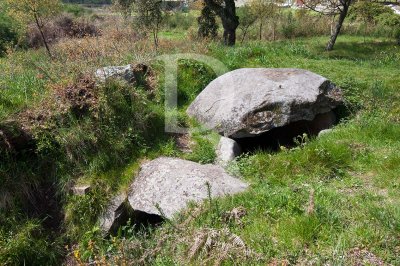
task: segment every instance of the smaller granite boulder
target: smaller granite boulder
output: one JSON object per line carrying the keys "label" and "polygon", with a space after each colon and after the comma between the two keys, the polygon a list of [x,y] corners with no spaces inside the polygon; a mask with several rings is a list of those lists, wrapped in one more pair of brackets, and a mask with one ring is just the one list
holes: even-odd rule
{"label": "smaller granite boulder", "polygon": [[320,131],[318,135],[318,137],[320,137],[324,135],[326,135],[332,132],[334,130],[330,129],[325,129],[321,131]]}
{"label": "smaller granite boulder", "polygon": [[214,165],[203,165],[193,162],[175,158],[160,157],[143,165],[138,175],[132,184],[129,191],[128,200],[135,212],[145,213],[149,215],[158,215],[169,219],[185,208],[190,201],[198,202],[208,198],[208,183],[211,189],[211,196],[216,197],[238,193],[243,191],[249,186],[240,180],[227,174],[222,167]]}
{"label": "smaller granite boulder", "polygon": [[100,69],[99,69],[95,72],[95,76],[99,81],[103,83],[111,79],[119,79],[127,81],[128,83],[132,83],[134,77],[133,73],[131,69],[131,65],[129,64],[130,65],[120,66],[114,66],[104,67]]}
{"label": "smaller granite boulder", "polygon": [[109,204],[104,212],[100,218],[100,227],[102,231],[108,234],[114,234],[118,231],[119,227],[125,224],[133,215],[133,210],[130,205],[125,194],[120,194],[111,199]]}
{"label": "smaller granite boulder", "polygon": [[216,153],[217,153],[217,161],[223,165],[229,162],[234,160],[235,158],[241,154],[241,148],[238,143],[234,140],[226,137],[221,137],[218,145]]}
{"label": "smaller granite boulder", "polygon": [[153,70],[148,66],[144,64],[131,64],[123,66],[111,66],[98,69],[95,73],[95,76],[98,82],[103,83],[112,80],[118,80],[126,83],[144,87],[148,92],[154,93],[155,85],[155,74]]}

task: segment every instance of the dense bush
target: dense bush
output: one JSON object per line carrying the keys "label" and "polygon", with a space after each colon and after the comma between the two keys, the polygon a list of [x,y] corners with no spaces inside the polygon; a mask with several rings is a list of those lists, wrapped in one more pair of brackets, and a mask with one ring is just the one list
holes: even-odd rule
{"label": "dense bush", "polygon": [[[263,19],[263,29],[261,39],[273,40],[280,39],[290,39],[298,37],[307,37],[324,35],[329,33],[330,25],[330,21],[329,17],[316,14],[304,9],[292,10],[288,10],[280,10],[274,14],[274,18],[270,18],[268,17]],[[242,18],[245,23],[248,23],[249,17],[255,18],[255,21],[250,20],[251,24],[245,31],[241,25],[238,26],[242,29],[239,33],[245,33],[248,39],[258,39],[260,38],[259,34],[260,20],[253,11],[246,15],[246,19]],[[238,14],[241,15],[241,13],[246,12],[243,7],[238,9]],[[239,35],[239,39],[244,37]],[[251,5],[249,10],[252,10]]]}
{"label": "dense bush", "polygon": [[[324,15],[305,9],[281,9],[276,12],[273,17],[260,18],[250,3],[248,7],[240,7],[238,13],[242,18],[240,20],[246,24],[251,23],[248,27],[244,25],[239,25],[238,39],[246,39],[253,40],[260,39],[264,40],[289,39],[300,37],[307,37],[329,35],[332,24],[332,17]],[[398,38],[400,35],[400,16],[396,15],[390,8],[382,4],[367,2],[358,2],[352,8],[349,13],[349,18],[343,26],[342,33],[347,34],[380,37],[393,37]],[[263,25],[262,35],[260,36],[261,21]],[[246,8],[250,8],[250,12],[247,11]],[[256,21],[251,20],[252,16]],[[242,13],[246,13],[245,18]]]}
{"label": "dense bush", "polygon": [[193,26],[195,19],[190,13],[178,12],[169,12],[165,14],[164,23],[165,26],[170,29],[180,29],[187,30],[192,26]]}
{"label": "dense bush", "polygon": [[383,36],[399,38],[400,36],[400,17],[389,7],[378,3],[372,2],[358,2],[351,8],[349,16],[350,21],[354,23],[358,23],[358,31],[363,31],[363,35]]}
{"label": "dense bush", "polygon": [[[0,249],[0,263],[23,264],[23,260],[35,258],[43,265],[54,254],[46,251],[51,243],[41,234],[42,224],[49,224],[45,228],[47,235],[54,225],[56,230],[60,230],[62,218],[52,214],[53,210],[61,212],[62,208],[57,202],[64,200],[74,179],[84,174],[96,175],[126,164],[140,150],[153,144],[162,127],[162,115],[151,109],[152,87],[145,76],[146,82],[134,86],[112,83],[97,87],[91,78],[83,77],[69,86],[55,86],[54,94],[35,109],[18,113],[19,124],[34,141],[34,145],[24,146],[2,147],[0,137],[0,154],[2,161],[0,165],[0,215],[5,209],[18,210],[15,216],[20,217],[26,216],[30,220],[37,219],[39,222],[27,232],[17,238],[5,232],[13,228],[3,222],[3,218],[8,220],[14,217],[11,213],[6,217],[0,217],[0,246],[7,249]],[[100,183],[101,192],[116,190],[121,180],[114,176],[108,180]],[[96,213],[93,208],[106,200],[105,194],[99,194],[103,200],[98,204],[90,197],[90,213],[92,220],[88,219],[86,224],[80,225],[81,229],[96,218]],[[33,255],[41,249],[45,254]],[[55,265],[55,257],[47,263]],[[57,195],[50,194],[50,190],[57,190]],[[6,200],[7,204],[1,205]],[[23,228],[21,224],[17,228]],[[74,232],[68,232],[74,236]],[[51,101],[55,98],[56,102]]]}
{"label": "dense bush", "polygon": [[381,4],[373,2],[367,2],[362,1],[355,3],[352,7],[349,13],[349,16],[350,20],[355,20],[366,21],[375,23],[379,20],[379,16],[383,14],[392,14],[393,12],[390,8]]}
{"label": "dense bush", "polygon": [[12,20],[5,14],[0,11],[0,56],[4,55],[5,52],[8,45],[12,45],[16,43],[18,38],[18,35]]}
{"label": "dense bush", "polygon": [[[43,31],[48,43],[54,43],[65,37],[74,38],[81,38],[89,36],[98,36],[100,32],[97,27],[93,24],[85,20],[81,19],[74,19],[66,15],[62,15],[54,19],[48,23],[44,25]],[[41,35],[38,29],[33,25],[31,25],[28,30],[27,35],[27,44],[29,47],[36,48],[43,46],[43,43]]]}

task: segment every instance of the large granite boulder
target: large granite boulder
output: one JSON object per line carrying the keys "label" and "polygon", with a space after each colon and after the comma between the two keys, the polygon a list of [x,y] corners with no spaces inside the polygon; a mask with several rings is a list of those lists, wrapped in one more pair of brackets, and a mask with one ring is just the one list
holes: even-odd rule
{"label": "large granite boulder", "polygon": [[216,130],[221,134],[228,137],[239,138],[254,137],[277,127],[281,127],[296,121],[311,121],[319,114],[328,113],[342,102],[342,91],[326,78],[306,70],[298,69],[277,69],[255,68],[245,68],[226,73],[213,81],[203,90],[189,107],[187,113],[209,128]]}
{"label": "large granite boulder", "polygon": [[243,191],[249,186],[240,180],[227,174],[222,167],[214,165],[201,165],[197,163],[175,158],[162,157],[144,164],[129,190],[128,199],[131,206],[134,210],[151,215],[160,215],[170,218],[187,206],[188,202],[193,201],[197,202],[208,198],[208,193],[207,182],[210,186],[211,196],[215,197],[238,193]]}

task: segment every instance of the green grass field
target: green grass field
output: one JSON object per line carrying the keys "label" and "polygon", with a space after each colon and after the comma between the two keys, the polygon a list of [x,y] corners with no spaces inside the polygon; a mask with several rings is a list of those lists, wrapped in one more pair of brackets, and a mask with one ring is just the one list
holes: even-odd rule
{"label": "green grass field", "polygon": [[[170,228],[173,232],[169,244],[157,258],[178,263],[185,258],[185,252],[194,245],[193,241],[177,244],[180,238],[193,239],[196,233],[205,228],[227,228],[242,239],[252,251],[262,255],[262,260],[243,260],[244,264],[251,263],[260,264],[273,261],[284,262],[291,264],[334,265],[350,265],[364,259],[353,255],[355,248],[367,250],[383,261],[395,265],[399,264],[400,231],[399,154],[399,85],[400,49],[386,40],[370,40],[366,45],[360,38],[347,36],[340,39],[333,53],[323,52],[323,38],[292,42],[265,44],[256,43],[232,49],[228,49],[217,46],[211,48],[211,53],[228,65],[230,69],[245,67],[294,67],[308,69],[329,78],[343,88],[347,105],[351,113],[329,134],[317,139],[305,140],[300,147],[275,153],[261,151],[243,156],[231,165],[231,170],[252,184],[249,191],[241,195],[218,201],[218,210],[206,205],[205,210],[198,218],[189,223],[191,229],[180,232]],[[221,218],[223,213],[241,206],[248,212],[240,224],[228,223]],[[211,249],[211,256],[204,247],[192,259],[192,263],[197,264],[209,257],[218,258],[219,248]],[[230,255],[233,264],[236,250],[232,248]],[[373,260],[362,263],[375,265]],[[306,212],[311,205],[312,211]],[[186,215],[183,220],[191,216]]]}
{"label": "green grass field", "polygon": [[[195,207],[174,221],[174,225],[167,224],[146,236],[132,236],[114,241],[121,244],[131,241],[140,241],[147,249],[159,251],[153,256],[127,249],[126,256],[132,260],[145,258],[148,263],[159,265],[191,264],[196,265],[208,259],[214,263],[222,258],[226,265],[235,262],[241,264],[260,264],[269,263],[350,265],[361,262],[372,265],[378,260],[395,265],[400,263],[398,255],[400,242],[399,169],[400,158],[397,151],[400,147],[398,136],[400,132],[398,103],[400,78],[398,74],[399,64],[399,48],[391,44],[390,40],[370,40],[365,44],[361,38],[344,36],[339,41],[333,54],[324,52],[324,38],[273,43],[252,43],[241,47],[227,48],[214,44],[209,47],[209,54],[224,62],[231,69],[243,67],[294,67],[308,69],[329,78],[343,88],[349,115],[329,134],[317,139],[305,139],[298,148],[273,153],[262,151],[244,155],[229,166],[231,172],[242,177],[252,185],[249,191],[237,196],[218,200],[211,204],[205,203],[199,214]],[[179,91],[185,95],[181,111],[208,82],[192,82],[199,72],[207,76],[202,68],[193,64],[184,68],[180,78]],[[241,249],[230,246],[229,236],[220,235],[213,239],[209,231],[209,237],[215,242],[213,247],[198,246],[198,254],[187,256],[196,245],[196,239],[206,230],[225,230],[240,237],[254,254],[246,257]],[[223,220],[223,214],[237,207],[244,207],[247,213],[239,222]],[[193,160],[206,162],[212,160],[213,146],[196,151]],[[103,242],[97,256],[105,255],[104,247],[113,246],[116,258],[122,258],[121,249],[110,242]],[[161,250],[156,248],[162,238],[163,242]],[[223,245],[230,247],[224,256]],[[209,136],[205,135],[196,138],[206,140]],[[183,231],[177,230],[181,226],[186,226]]]}
{"label": "green grass field", "polygon": [[[46,261],[57,265],[59,254],[67,255],[82,263],[92,261],[114,264],[193,265],[205,264],[222,265],[339,265],[374,265],[378,262],[400,265],[400,138],[400,91],[400,48],[390,39],[340,36],[333,52],[324,52],[326,37],[268,42],[250,42],[231,48],[214,43],[183,45],[184,34],[163,32],[160,37],[166,44],[156,52],[162,54],[181,52],[202,53],[220,60],[231,70],[244,67],[290,67],[306,69],[327,77],[342,88],[345,96],[346,116],[332,132],[316,139],[302,138],[298,147],[275,152],[261,151],[243,155],[229,166],[230,172],[241,177],[252,185],[247,192],[231,197],[206,202],[201,206],[193,206],[175,219],[157,228],[136,231],[126,226],[116,238],[103,239],[96,223],[98,214],[111,195],[127,188],[142,160],[155,158],[162,155],[181,157],[207,164],[214,160],[215,132],[191,136],[195,144],[192,154],[186,155],[179,151],[171,137],[162,132],[163,115],[163,66],[158,62],[149,60],[157,73],[157,93],[152,100],[136,95],[141,104],[135,105],[124,101],[131,93],[117,84],[100,91],[105,120],[93,125],[92,117],[68,120],[52,135],[58,144],[54,148],[43,138],[45,151],[66,149],[73,155],[78,153],[80,161],[68,162],[61,153],[57,179],[61,187],[72,180],[93,185],[93,192],[81,197],[64,195],[63,202],[66,219],[60,236],[49,237],[44,234],[39,221],[25,217],[13,223],[18,211],[6,219],[8,223],[0,226],[0,263],[20,264],[39,249],[38,263]],[[133,52],[144,48],[134,47],[123,54],[95,59],[90,57],[71,62],[62,56],[52,62],[46,60],[43,50],[14,53],[7,58],[0,59],[0,119],[5,120],[23,110],[35,107],[52,98],[54,79],[58,85],[65,85],[81,73],[89,73],[105,64],[120,65],[138,59]],[[210,81],[215,78],[215,74],[200,63],[184,61],[179,65],[178,92],[180,101],[179,116],[184,124],[193,124],[185,115],[185,108]],[[240,206],[247,214],[240,218],[226,219],[226,213]],[[137,123],[149,124],[148,128],[130,133]],[[143,114],[143,118],[125,123],[135,113]],[[155,51],[146,51],[146,58],[153,56]],[[32,235],[36,242],[26,239],[26,235]],[[101,133],[90,135],[86,134],[87,130]],[[148,130],[158,131],[147,137]],[[62,246],[66,244],[70,246],[67,252]]]}

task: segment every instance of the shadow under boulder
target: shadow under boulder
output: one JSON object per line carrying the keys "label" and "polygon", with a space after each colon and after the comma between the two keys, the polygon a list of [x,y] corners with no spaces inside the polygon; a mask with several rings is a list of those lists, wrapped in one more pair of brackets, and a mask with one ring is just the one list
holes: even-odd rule
{"label": "shadow under boulder", "polygon": [[280,146],[291,147],[295,146],[296,144],[294,140],[306,133],[308,137],[315,137],[322,131],[330,128],[335,125],[337,121],[334,112],[332,111],[327,113],[317,115],[312,121],[304,120],[297,121],[281,127],[274,128],[262,134],[252,137],[234,139],[239,145],[243,152],[252,152],[256,150],[263,150],[278,151]]}
{"label": "shadow under boulder", "polygon": [[106,235],[116,235],[121,227],[127,225],[130,220],[134,225],[144,226],[155,226],[160,224],[165,220],[159,215],[146,213],[139,210],[134,210],[131,206],[126,195],[120,194],[111,199],[104,213],[100,218],[100,227]]}

